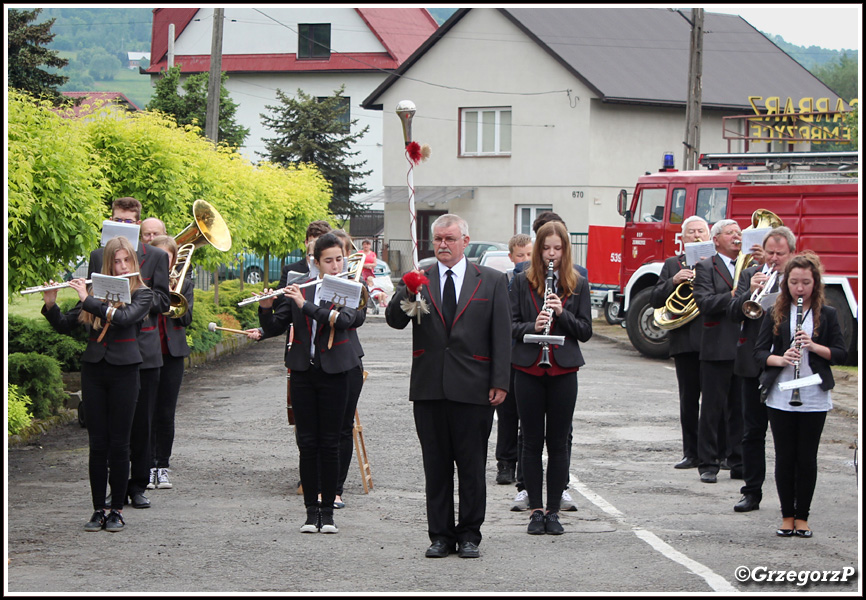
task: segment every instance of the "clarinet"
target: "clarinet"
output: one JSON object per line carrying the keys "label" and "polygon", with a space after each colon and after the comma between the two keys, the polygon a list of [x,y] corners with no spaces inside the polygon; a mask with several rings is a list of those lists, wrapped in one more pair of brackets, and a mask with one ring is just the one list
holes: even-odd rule
{"label": "clarinet", "polygon": [[[797,300],[796,323],[796,328],[795,335],[802,330],[803,317],[803,298],[798,296]],[[792,396],[789,404],[793,406],[801,406],[802,402],[800,398],[800,389],[795,387],[792,391]],[[800,361],[799,357],[794,363],[794,380],[799,379]],[[796,342],[795,347],[799,352],[801,348],[801,344]]]}
{"label": "clarinet", "polygon": [[[547,306],[547,296],[554,291],[553,287],[554,283],[554,261],[549,261],[547,275],[545,285],[545,301],[542,310],[548,312],[550,319],[546,322],[543,334],[545,336],[549,336],[551,327],[553,313],[553,309]],[[542,343],[542,354],[537,366],[543,369],[551,368],[551,364],[549,358],[549,343],[546,341]]]}

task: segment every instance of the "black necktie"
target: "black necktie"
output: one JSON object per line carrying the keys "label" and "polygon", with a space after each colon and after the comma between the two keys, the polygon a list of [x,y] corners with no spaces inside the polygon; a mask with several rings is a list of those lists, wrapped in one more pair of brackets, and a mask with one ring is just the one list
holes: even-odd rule
{"label": "black necktie", "polygon": [[447,279],[444,286],[442,302],[442,307],[443,317],[445,321],[447,331],[450,333],[451,327],[456,311],[456,295],[454,282],[452,277],[453,273],[450,269],[446,271]]}

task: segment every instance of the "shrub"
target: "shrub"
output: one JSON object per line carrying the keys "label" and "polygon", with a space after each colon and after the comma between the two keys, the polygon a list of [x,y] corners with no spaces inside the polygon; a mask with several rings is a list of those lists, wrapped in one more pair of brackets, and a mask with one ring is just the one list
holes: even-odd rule
{"label": "shrub", "polygon": [[31,399],[27,395],[20,392],[17,385],[10,384],[7,389],[8,400],[7,405],[8,427],[7,425],[8,435],[16,435],[31,423],[32,417],[28,408],[31,403]]}
{"label": "shrub", "polygon": [[86,347],[85,335],[87,330],[83,327],[75,328],[75,335],[60,334],[54,331],[44,319],[32,319],[9,315],[8,320],[8,346],[7,351],[11,353],[26,353],[35,352],[49,356],[57,360],[60,365],[61,370],[69,372],[80,371],[80,357]]}
{"label": "shrub", "polygon": [[33,352],[28,353],[13,353],[8,356],[8,377],[9,383],[18,385],[23,394],[30,397],[32,404],[32,415],[37,418],[44,418],[56,413],[63,405],[66,395],[64,391],[59,363],[54,358]]}
{"label": "shrub", "polygon": [[188,343],[194,352],[205,352],[215,347],[221,338],[221,332],[209,332],[208,327],[209,322],[216,322],[219,309],[214,305],[212,292],[206,292],[202,290],[194,289],[195,300],[192,321],[187,328],[187,333],[189,338]]}

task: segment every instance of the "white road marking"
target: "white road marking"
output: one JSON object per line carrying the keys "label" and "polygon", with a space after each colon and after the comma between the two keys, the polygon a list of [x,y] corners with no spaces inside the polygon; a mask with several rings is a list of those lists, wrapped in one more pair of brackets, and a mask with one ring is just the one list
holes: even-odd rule
{"label": "white road marking", "polygon": [[730,592],[739,593],[739,590],[725,579],[704,565],[688,557],[672,547],[653,533],[641,527],[629,524],[623,513],[581,482],[575,474],[570,473],[570,486],[596,506],[622,524],[631,528],[635,535],[667,558],[686,567],[689,571],[704,579],[714,592]]}

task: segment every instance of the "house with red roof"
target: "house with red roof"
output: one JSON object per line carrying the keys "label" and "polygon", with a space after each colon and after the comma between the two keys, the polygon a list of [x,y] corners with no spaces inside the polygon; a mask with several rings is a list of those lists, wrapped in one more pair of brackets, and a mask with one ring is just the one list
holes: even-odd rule
{"label": "house with red roof", "polygon": [[[373,171],[363,182],[371,191],[382,188],[382,115],[380,111],[360,108],[361,101],[371,93],[436,31],[437,23],[425,8],[353,8],[349,7],[273,5],[264,4],[260,7],[225,7],[220,68],[229,75],[226,87],[233,101],[238,104],[236,120],[251,131],[240,152],[252,161],[261,160],[266,153],[264,138],[276,137],[276,133],[263,127],[261,114],[271,112],[266,107],[278,105],[276,90],[294,96],[299,88],[311,96],[329,97],[343,84],[350,111],[348,120],[358,119],[357,128],[370,127],[356,147],[358,161],[366,161],[364,168]],[[154,81],[169,64],[181,65],[183,76],[210,70],[214,8],[158,8],[153,10],[151,62],[146,71]]]}
{"label": "house with red roof", "polygon": [[95,91],[91,92],[61,92],[64,97],[76,100],[75,105],[69,108],[57,109],[60,114],[73,118],[78,118],[85,117],[95,112],[107,104],[109,104],[120,110],[131,111],[137,111],[142,110],[137,106],[126,96],[120,92],[102,92]]}

